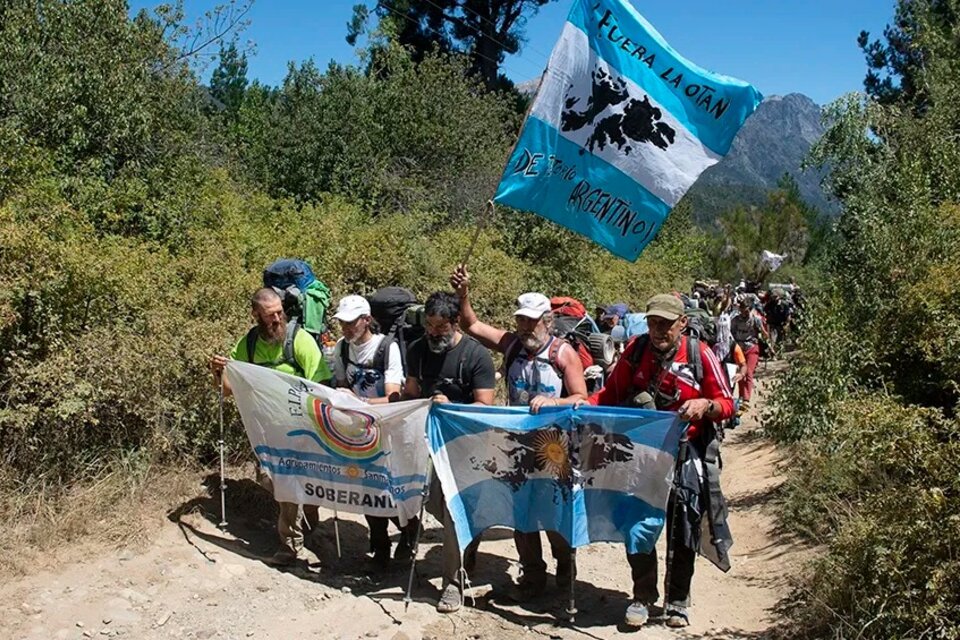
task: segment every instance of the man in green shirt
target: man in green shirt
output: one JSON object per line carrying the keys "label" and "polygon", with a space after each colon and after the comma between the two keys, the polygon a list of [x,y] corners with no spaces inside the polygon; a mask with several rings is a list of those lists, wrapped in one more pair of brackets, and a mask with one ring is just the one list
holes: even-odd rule
{"label": "man in green shirt", "polygon": [[[332,375],[315,340],[305,331],[296,329],[287,322],[280,297],[272,288],[261,288],[251,297],[251,312],[256,325],[236,344],[229,357],[215,355],[210,364],[217,386],[222,382],[225,395],[230,395],[233,391],[224,373],[224,368],[229,359],[249,362],[317,382],[329,382]],[[303,549],[304,536],[301,521],[301,506],[294,503],[279,502],[279,512],[277,528],[280,540],[280,549],[266,562],[276,565],[288,565],[296,562]],[[318,523],[318,511],[316,505],[304,505],[302,509],[303,515],[311,529]],[[268,491],[273,492],[272,482],[257,467],[258,480]]]}

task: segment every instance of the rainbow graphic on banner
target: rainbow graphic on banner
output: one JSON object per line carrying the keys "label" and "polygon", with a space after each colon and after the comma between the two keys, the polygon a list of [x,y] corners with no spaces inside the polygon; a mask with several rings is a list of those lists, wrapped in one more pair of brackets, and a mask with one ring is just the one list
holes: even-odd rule
{"label": "rainbow graphic on banner", "polygon": [[324,449],[331,454],[344,460],[361,463],[368,463],[384,455],[381,445],[381,436],[376,417],[362,411],[347,409],[339,409],[323,402],[320,398],[310,395],[306,400],[307,411],[315,427],[315,432],[300,430],[289,432],[289,436],[307,436],[312,438]]}

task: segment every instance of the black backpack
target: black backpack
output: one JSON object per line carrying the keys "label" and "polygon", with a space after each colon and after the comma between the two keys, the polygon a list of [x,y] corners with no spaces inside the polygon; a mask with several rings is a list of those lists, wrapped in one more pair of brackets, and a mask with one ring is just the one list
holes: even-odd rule
{"label": "black backpack", "polygon": [[[410,290],[400,287],[391,287],[380,288],[368,298],[372,317],[377,321],[381,332],[387,337],[382,342],[375,356],[375,365],[382,362],[383,372],[388,364],[389,351],[387,346],[395,340],[399,346],[403,370],[406,375],[406,352],[408,345],[425,334],[424,308]],[[382,361],[378,358],[382,355]]]}

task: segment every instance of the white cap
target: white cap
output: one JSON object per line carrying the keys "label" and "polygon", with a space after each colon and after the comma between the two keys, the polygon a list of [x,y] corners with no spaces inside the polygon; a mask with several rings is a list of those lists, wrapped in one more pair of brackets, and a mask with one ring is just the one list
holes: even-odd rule
{"label": "white cap", "polygon": [[344,297],[340,300],[336,314],[332,317],[337,320],[347,322],[353,322],[358,318],[365,315],[370,316],[371,310],[369,303],[364,297],[357,295],[349,295]]}
{"label": "white cap", "polygon": [[518,316],[523,316],[534,319],[539,319],[546,313],[551,312],[551,306],[550,301],[544,294],[533,292],[521,294],[517,300],[518,308],[513,315]]}

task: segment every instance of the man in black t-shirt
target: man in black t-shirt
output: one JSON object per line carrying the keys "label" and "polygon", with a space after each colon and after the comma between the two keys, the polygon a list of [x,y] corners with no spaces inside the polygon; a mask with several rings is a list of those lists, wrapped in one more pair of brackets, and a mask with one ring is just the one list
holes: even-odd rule
{"label": "man in black t-shirt", "polygon": [[[436,402],[492,405],[494,400],[495,371],[491,355],[481,344],[459,330],[460,301],[457,296],[443,291],[430,295],[425,304],[426,334],[409,347],[407,358],[407,376],[404,391],[405,398],[431,398]],[[444,527],[442,560],[443,590],[436,609],[444,614],[459,610],[463,599],[460,576],[461,569],[469,573],[475,563],[479,539],[475,539],[464,552],[463,568],[455,530],[438,481],[435,475],[431,483],[427,510],[441,521]]]}

